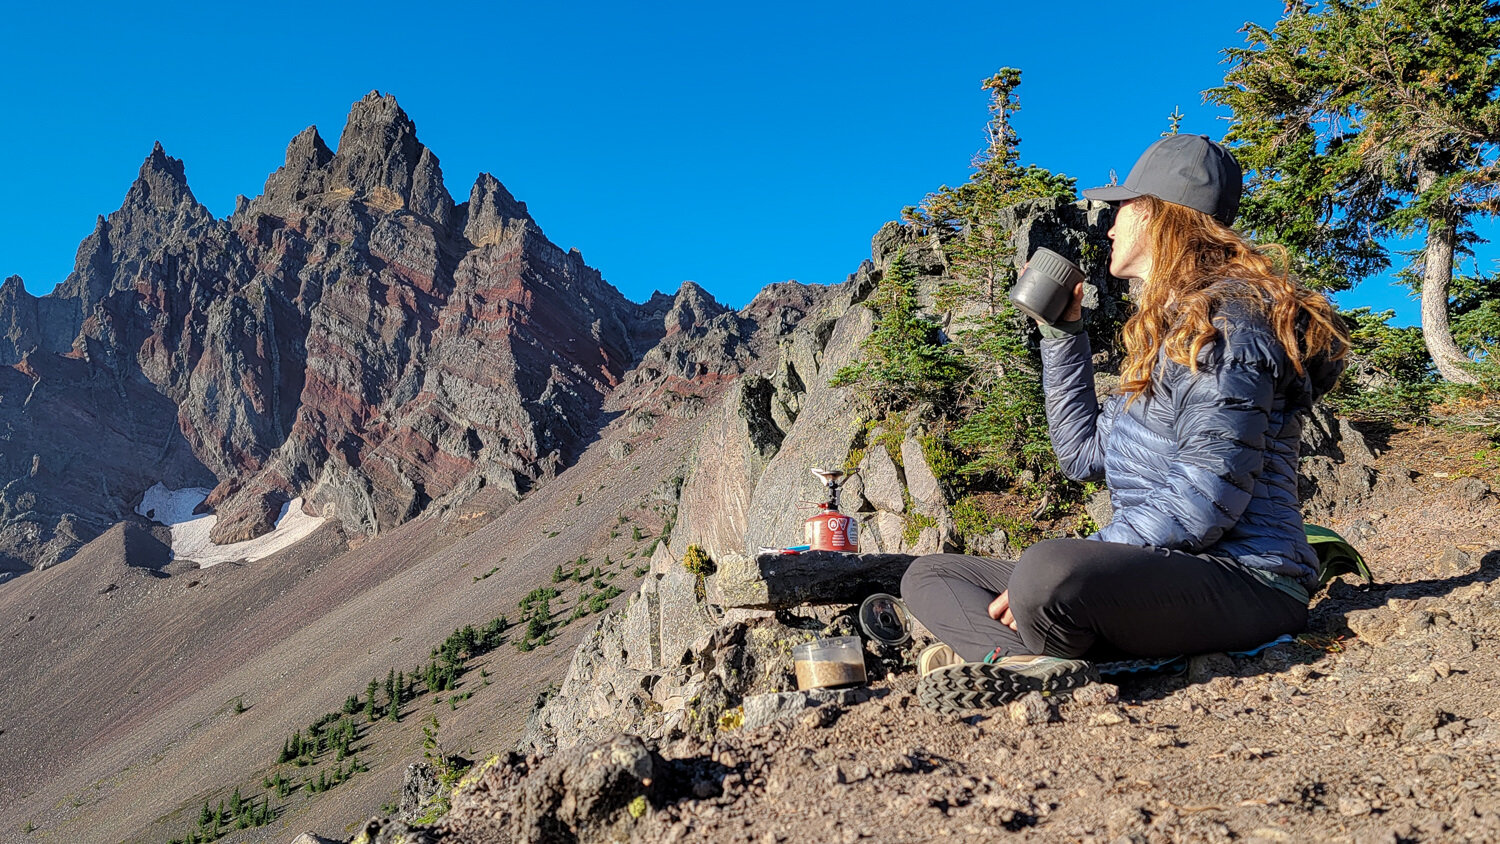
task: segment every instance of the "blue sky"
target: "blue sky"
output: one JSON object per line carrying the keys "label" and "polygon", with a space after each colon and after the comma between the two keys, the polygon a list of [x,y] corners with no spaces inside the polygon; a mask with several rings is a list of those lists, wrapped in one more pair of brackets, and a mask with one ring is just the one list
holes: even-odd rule
{"label": "blue sky", "polygon": [[[1182,130],[1222,136],[1226,123],[1200,96],[1223,77],[1221,49],[1242,43],[1243,21],[1275,22],[1283,2],[1009,3],[960,1],[926,7],[905,3],[499,3],[419,12],[408,4],[92,4],[12,6],[3,35],[7,68],[0,92],[10,124],[0,138],[9,173],[0,184],[0,277],[19,273],[32,293],[47,293],[70,272],[77,245],[99,215],[116,209],[155,140],[183,161],[194,195],[219,217],[231,212],[236,194],[258,195],[295,133],[313,123],[335,145],[351,103],[373,88],[395,94],[441,162],[449,190],[461,202],[479,171],[490,171],[526,204],[553,241],[574,248],[633,300],[694,280],[734,307],[775,281],[839,282],[867,256],[875,229],[940,185],[964,181],[972,155],[983,145],[987,100],[978,83],[1003,65],[1022,68],[1022,159],[1078,178],[1081,188],[1104,183],[1114,168],[1123,178],[1139,151],[1162,132],[1174,107],[1187,114]],[[1417,306],[1379,278],[1340,298],[1342,304],[1396,308],[1403,324],[1416,323]]]}

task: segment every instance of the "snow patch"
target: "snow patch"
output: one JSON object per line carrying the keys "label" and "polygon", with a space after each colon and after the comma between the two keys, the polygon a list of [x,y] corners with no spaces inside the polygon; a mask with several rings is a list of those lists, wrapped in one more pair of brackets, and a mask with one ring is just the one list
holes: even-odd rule
{"label": "snow patch", "polygon": [[171,550],[173,558],[196,562],[204,568],[223,562],[242,561],[253,562],[290,546],[312,534],[326,519],[302,513],[300,496],[284,505],[271,531],[255,539],[224,545],[216,545],[208,538],[218,518],[212,514],[193,514],[194,509],[207,498],[211,490],[200,488],[171,490],[159,483],[146,491],[141,502],[135,509],[137,513],[171,528]]}

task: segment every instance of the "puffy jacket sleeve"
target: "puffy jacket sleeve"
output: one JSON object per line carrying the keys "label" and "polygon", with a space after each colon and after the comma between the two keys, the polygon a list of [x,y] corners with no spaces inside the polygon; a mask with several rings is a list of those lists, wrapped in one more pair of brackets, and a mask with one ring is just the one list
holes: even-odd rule
{"label": "puffy jacket sleeve", "polygon": [[1096,397],[1088,334],[1079,333],[1071,336],[1043,339],[1041,345],[1045,407],[1053,449],[1064,475],[1076,481],[1100,480],[1104,475],[1104,457],[1113,415],[1102,411]]}
{"label": "puffy jacket sleeve", "polygon": [[1158,394],[1155,400],[1171,400],[1175,419],[1176,458],[1159,494],[1128,507],[1117,509],[1112,522],[1094,536],[1098,540],[1193,551],[1209,548],[1238,521],[1251,501],[1257,479],[1264,468],[1267,431],[1278,379],[1275,363],[1260,355],[1216,356],[1216,362],[1201,365],[1196,373],[1179,364],[1168,363],[1161,376],[1167,395]]}

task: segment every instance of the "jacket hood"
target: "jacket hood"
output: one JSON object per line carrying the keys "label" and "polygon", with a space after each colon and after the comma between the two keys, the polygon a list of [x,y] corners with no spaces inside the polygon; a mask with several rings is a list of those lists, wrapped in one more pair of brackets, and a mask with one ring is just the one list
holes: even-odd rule
{"label": "jacket hood", "polygon": [[[1225,344],[1237,347],[1239,355],[1261,356],[1264,360],[1280,355],[1285,363],[1291,383],[1287,384],[1288,398],[1295,402],[1300,401],[1309,406],[1333,389],[1346,366],[1344,345],[1340,344],[1329,350],[1303,360],[1304,375],[1299,377],[1290,367],[1284,348],[1264,313],[1243,300],[1230,299],[1221,303],[1216,316],[1222,329],[1226,329]],[[1305,312],[1298,321],[1299,335],[1305,330],[1307,318]]]}
{"label": "jacket hood", "polygon": [[1341,343],[1337,352],[1315,355],[1304,361],[1308,391],[1314,401],[1331,392],[1346,366],[1346,357],[1337,357],[1338,353],[1344,351]]}

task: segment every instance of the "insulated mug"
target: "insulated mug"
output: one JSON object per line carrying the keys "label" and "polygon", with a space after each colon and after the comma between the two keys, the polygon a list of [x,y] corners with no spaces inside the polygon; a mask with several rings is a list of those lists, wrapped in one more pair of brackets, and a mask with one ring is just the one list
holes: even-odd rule
{"label": "insulated mug", "polygon": [[1084,280],[1084,273],[1077,265],[1050,249],[1038,247],[1031,256],[1027,268],[1009,294],[1010,300],[1020,311],[1051,326],[1060,318],[1070,304],[1074,287]]}

